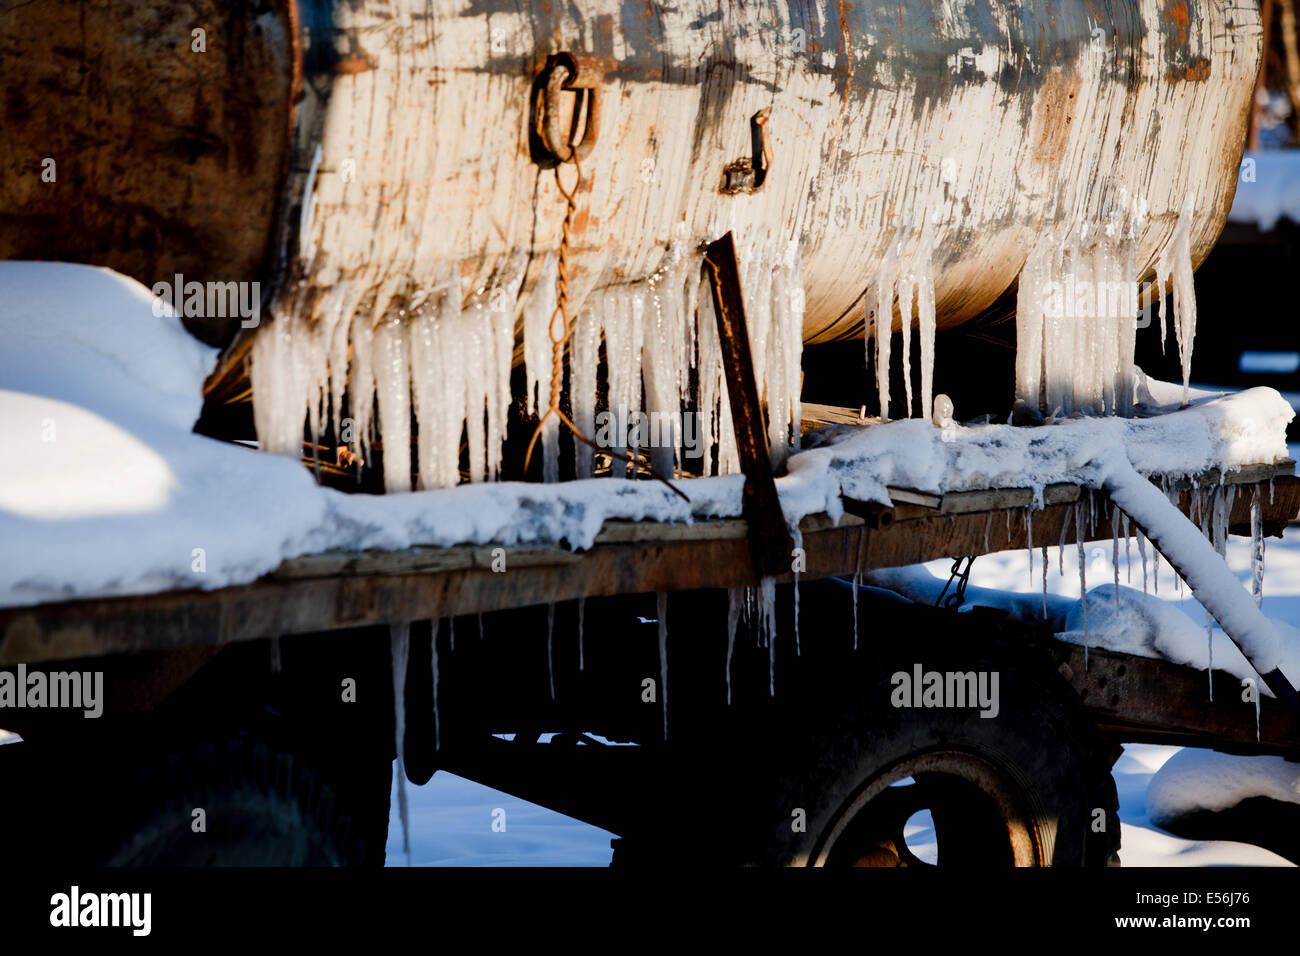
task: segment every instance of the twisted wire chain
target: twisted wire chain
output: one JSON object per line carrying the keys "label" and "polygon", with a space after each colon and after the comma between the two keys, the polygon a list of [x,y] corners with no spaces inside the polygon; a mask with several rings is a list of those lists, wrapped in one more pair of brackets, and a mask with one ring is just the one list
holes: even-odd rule
{"label": "twisted wire chain", "polygon": [[[684,500],[691,501],[683,492],[664,477],[658,474],[648,462],[640,462],[638,458],[601,448],[583,433],[560,408],[563,377],[563,362],[565,350],[571,339],[573,329],[568,307],[569,297],[569,253],[572,224],[577,208],[576,197],[582,183],[582,171],[575,150],[567,160],[573,164],[576,175],[572,189],[565,189],[560,173],[563,163],[555,167],[554,171],[557,188],[566,202],[566,211],[562,225],[557,274],[557,303],[548,323],[548,333],[552,343],[552,359],[550,401],[549,407],[539,420],[527,448],[524,465],[526,475],[534,449],[546,422],[553,416],[563,423],[574,437],[590,447],[638,467],[644,466],[652,477],[664,484]],[[560,321],[557,329],[557,317]]]}

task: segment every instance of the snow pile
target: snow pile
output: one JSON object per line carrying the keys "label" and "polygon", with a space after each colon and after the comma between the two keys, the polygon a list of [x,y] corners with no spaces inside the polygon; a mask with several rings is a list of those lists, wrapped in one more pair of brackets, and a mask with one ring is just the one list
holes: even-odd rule
{"label": "snow pile", "polygon": [[1300,224],[1300,150],[1275,150],[1248,154],[1244,157],[1233,203],[1228,218],[1231,222],[1255,224],[1262,232],[1270,232],[1283,217]]}
{"label": "snow pile", "polygon": [[[142,286],[106,270],[66,264],[0,263],[0,434],[14,463],[0,475],[0,604],[16,604],[187,587],[212,588],[247,582],[275,569],[284,558],[329,549],[385,549],[462,544],[558,544],[587,549],[607,519],[687,521],[740,515],[743,479],[733,474],[679,482],[689,503],[658,482],[593,479],[558,484],[480,483],[392,496],[347,495],[319,486],[298,462],[193,435],[190,430],[201,406],[200,390],[215,354],[186,335],[176,319],[153,316],[153,297]],[[993,487],[1031,488],[1039,497],[1050,482],[1100,482],[1094,463],[1119,448],[1142,474],[1190,475],[1283,458],[1291,407],[1270,389],[1253,389],[1226,396],[1194,395],[1192,407],[1144,419],[1069,418],[1037,429],[995,425],[935,427],[923,419],[836,430],[811,449],[791,455],[777,485],[790,524],[814,513],[842,514],[842,496],[889,504],[889,486],[939,493]],[[374,354],[401,355],[382,330],[375,334]],[[1146,395],[1156,406],[1165,401],[1159,384],[1145,383]],[[333,394],[332,380],[312,379],[303,387]],[[759,270],[775,289],[779,269],[769,262]],[[473,455],[491,473],[486,438]],[[473,405],[496,388],[482,384]]]}
{"label": "snow pile", "polygon": [[1146,800],[1150,819],[1158,825],[1169,824],[1181,817],[1199,810],[1216,812],[1225,810],[1250,797],[1263,797],[1284,802],[1300,804],[1300,764],[1277,756],[1245,756],[1224,754],[1212,751],[1187,748],[1179,751],[1167,760],[1148,785]]}
{"label": "snow pile", "polygon": [[[1204,627],[1179,608],[1139,590],[1109,583],[1087,590],[1086,609],[1079,599],[1055,594],[1041,595],[968,586],[964,595],[963,610],[978,606],[1001,609],[1015,622],[1048,627],[1058,639],[1076,645],[1164,660],[1205,671],[1212,664]],[[937,576],[923,564],[897,568],[874,570],[863,575],[864,583],[898,593],[918,603],[936,604],[947,582],[947,575]],[[1300,630],[1281,620],[1269,619],[1279,636],[1279,668],[1293,684],[1300,683]],[[1256,672],[1237,647],[1221,634],[1214,634],[1213,666],[1240,679],[1257,679]],[[1273,696],[1267,687],[1259,686],[1264,696]]]}

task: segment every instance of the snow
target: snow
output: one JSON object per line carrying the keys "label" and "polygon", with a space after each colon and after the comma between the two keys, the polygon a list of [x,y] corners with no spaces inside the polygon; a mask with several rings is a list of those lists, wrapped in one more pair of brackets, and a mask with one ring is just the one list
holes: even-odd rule
{"label": "snow", "polygon": [[1160,830],[1148,803],[1150,783],[1165,764],[1180,753],[1199,753],[1170,746],[1126,744],[1122,755],[1112,769],[1120,804],[1121,834],[1120,860],[1125,867],[1162,867],[1293,866],[1285,858],[1258,846],[1228,841],[1198,841],[1173,836]]}
{"label": "snow", "polygon": [[[734,474],[682,483],[692,499],[689,505],[656,482],[579,481],[556,485],[477,484],[388,497],[349,496],[319,487],[298,462],[207,439],[190,431],[201,409],[201,385],[217,354],[188,336],[174,317],[154,315],[149,290],[108,270],[64,264],[0,262],[0,332],[8,346],[0,355],[0,435],[16,463],[0,477],[0,601],[9,604],[197,586],[209,588],[253,580],[291,555],[332,547],[367,548],[469,542],[519,543],[566,540],[572,547],[588,547],[606,517],[686,520],[739,514],[741,479]],[[1284,457],[1289,406],[1271,389],[1252,389],[1228,395],[1192,389],[1190,408],[1175,411],[1183,389],[1139,378],[1138,394],[1157,417],[1122,419],[1068,418],[1034,430],[995,425],[933,427],[925,418],[864,429],[841,429],[823,444],[792,456],[778,485],[788,518],[838,508],[839,494],[887,502],[889,485],[941,492],[993,486],[1042,488],[1053,481],[1097,480],[1095,464],[1116,448],[1139,473],[1186,475]],[[465,862],[471,844],[504,862],[607,862],[608,835],[439,773],[408,802],[415,862]],[[1089,592],[1088,641],[1094,646],[1125,648],[1204,666],[1207,651],[1191,596],[1155,598],[1110,583]],[[1078,567],[1067,567],[1052,587],[1062,594],[1041,597],[1026,553],[985,556],[977,562],[967,600],[977,602],[988,585],[1023,592],[1011,602],[1018,615],[1061,615],[1064,639],[1078,640]],[[1132,747],[1116,768],[1123,804],[1126,863],[1157,859],[1182,862],[1276,861],[1265,851],[1177,840],[1154,832],[1138,797]],[[1283,635],[1282,671],[1300,680],[1295,622],[1300,622],[1300,555],[1293,532],[1271,547],[1262,605]],[[1215,664],[1233,673],[1248,674],[1240,654],[1216,631]],[[1249,585],[1251,544],[1234,539],[1227,546],[1230,563]],[[1084,560],[1102,562],[1093,579],[1113,578],[1105,557],[1118,551],[1090,548]],[[366,342],[353,327],[353,361],[373,371]],[[366,409],[355,408],[357,447],[367,454]],[[511,835],[491,831],[490,811],[505,806]],[[302,385],[336,395],[333,375]],[[378,386],[381,417],[383,396],[398,372]],[[337,356],[340,340],[333,334],[324,348]],[[717,414],[714,427],[725,427],[729,415]],[[1068,548],[1062,566],[1080,559]],[[751,613],[767,616],[759,599]]]}
{"label": "snow", "polygon": [[1227,809],[1250,797],[1264,797],[1284,802],[1300,804],[1300,764],[1277,756],[1244,756],[1187,748],[1173,755],[1158,771],[1149,785],[1146,797],[1148,811],[1153,822],[1163,824],[1195,810],[1219,811]]}
{"label": "snow", "polygon": [[[1148,811],[1147,787],[1161,766],[1181,748],[1125,743],[1125,752],[1112,770],[1119,796],[1122,831],[1121,858],[1125,866],[1157,866],[1292,865],[1281,857],[1255,846],[1223,841],[1192,841],[1162,833]],[[1171,659],[1198,668],[1207,664],[1202,606],[1186,591],[1163,590],[1160,598],[1128,587],[1120,594],[1125,612],[1113,617],[1114,585],[1108,584],[1089,591],[1089,638],[1093,645]],[[1300,629],[1300,526],[1292,525],[1281,540],[1270,539],[1263,609],[1286,639],[1281,669],[1293,682],[1300,678]],[[1041,581],[1027,579],[1029,560],[1024,551],[983,555],[974,563],[966,601],[1008,608],[1013,615],[1029,621],[1039,605]],[[1070,629],[1061,638],[1079,639],[1077,552],[1067,547],[1063,557],[1063,571],[1051,568],[1047,613]],[[934,601],[947,578],[950,561],[933,561],[923,566],[872,573],[893,575],[888,586],[910,588],[917,599]],[[1251,540],[1235,536],[1227,540],[1227,560],[1248,599],[1251,585]],[[1214,666],[1239,676],[1251,675],[1244,660],[1221,631],[1215,630]],[[1105,579],[1114,547],[1093,542],[1086,551],[1089,574]],[[1126,575],[1136,572],[1138,555],[1121,553]],[[1225,768],[1228,761],[1258,759],[1215,755]],[[1256,778],[1255,769],[1247,769],[1246,781]],[[1161,573],[1167,578],[1171,569],[1165,564]]]}
{"label": "snow", "polygon": [[1228,218],[1232,222],[1255,224],[1263,233],[1273,230],[1282,218],[1300,224],[1300,150],[1269,150],[1245,154],[1235,196]]}
{"label": "snow", "polygon": [[[153,298],[143,286],[103,269],[68,264],[0,263],[0,330],[8,346],[0,358],[0,437],[18,465],[0,476],[0,605],[193,587],[208,589],[252,581],[293,556],[330,549],[395,549],[418,545],[561,543],[587,549],[607,519],[681,521],[740,515],[743,478],[735,474],[680,481],[689,503],[658,482],[594,479],[545,485],[493,482],[383,496],[349,495],[318,486],[299,462],[200,437],[189,431],[201,408],[201,385],[215,358],[214,351],[191,340],[175,318],[153,316]],[[1095,462],[1117,447],[1142,474],[1191,475],[1286,457],[1284,429],[1294,412],[1274,390],[1258,388],[1230,394],[1191,392],[1192,407],[1176,411],[1181,389],[1142,379],[1145,418],[1068,418],[1040,428],[950,424],[940,430],[924,419],[833,429],[818,446],[791,455],[777,485],[788,522],[823,511],[838,519],[844,496],[888,504],[891,485],[936,493],[993,487],[1029,487],[1039,495],[1050,482],[1097,481]],[[400,356],[410,354],[406,336],[383,324],[366,345],[352,324],[353,364],[370,351],[381,420],[399,418],[403,383]],[[394,484],[409,467],[390,440],[385,465]],[[353,440],[364,455],[367,429],[359,418]],[[722,397],[714,423],[729,421]],[[437,484],[439,471],[427,476],[422,464],[420,481]]]}
{"label": "snow", "polygon": [[[408,786],[412,866],[608,866],[612,856],[611,833],[441,770],[422,787]],[[396,816],[396,782],[394,786],[387,852],[388,865],[406,865],[400,823]],[[505,830],[493,830],[494,811],[504,811]]]}

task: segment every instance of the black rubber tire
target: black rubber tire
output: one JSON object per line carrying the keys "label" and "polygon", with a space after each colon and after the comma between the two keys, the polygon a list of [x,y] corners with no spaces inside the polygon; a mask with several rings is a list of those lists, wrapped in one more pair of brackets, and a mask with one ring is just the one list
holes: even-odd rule
{"label": "black rubber tire", "polygon": [[[853,675],[837,674],[838,692],[823,678],[811,680],[793,707],[785,706],[767,738],[731,760],[719,775],[731,778],[729,804],[738,808],[736,825],[723,851],[732,862],[759,865],[810,865],[822,857],[831,830],[859,796],[882,784],[894,768],[920,755],[951,752],[991,765],[1009,782],[1025,818],[1032,823],[1037,864],[1074,867],[1117,865],[1120,836],[1117,795],[1110,769],[1120,749],[1100,736],[1076,695],[1043,654],[1026,647],[1021,634],[1010,640],[996,623],[977,624],[970,615],[940,617],[961,639],[934,639],[911,633],[905,640],[876,640]],[[995,718],[982,718],[976,710],[893,707],[891,674],[910,671],[917,662],[926,670],[999,672],[1000,711]],[[802,833],[791,823],[796,809],[806,814]],[[1104,818],[1104,831],[1094,828]]]}
{"label": "black rubber tire", "polygon": [[[358,866],[383,860],[384,844],[374,845],[329,788],[301,760],[265,741],[239,733],[221,741],[201,743],[147,762],[101,816],[92,856],[96,862],[111,866]],[[204,810],[205,832],[194,832],[196,808]]]}

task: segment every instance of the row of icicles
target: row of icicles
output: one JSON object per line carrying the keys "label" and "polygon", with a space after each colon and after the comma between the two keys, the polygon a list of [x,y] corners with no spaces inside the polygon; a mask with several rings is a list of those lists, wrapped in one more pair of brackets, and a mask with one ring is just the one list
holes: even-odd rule
{"label": "row of icicles", "polygon": [[[776,696],[776,580],[765,576],[757,588],[729,588],[726,631],[725,700],[732,704],[732,669],[736,637],[744,620],[760,647],[768,650],[770,696]],[[409,827],[403,751],[405,732],[405,689],[410,639],[409,623],[391,624],[391,635],[399,813],[402,825],[404,850],[410,860]],[[1132,542],[1139,553],[1143,594],[1159,593],[1161,556],[1153,547],[1149,570],[1147,540],[1118,508],[1112,508],[1112,563],[1117,610],[1120,596],[1120,541],[1122,537],[1129,584],[1133,578]],[[1072,525],[1075,530],[1085,659],[1089,650],[1087,614],[1087,543],[1096,530],[1099,511],[1090,490],[1067,512],[1058,543],[1058,573],[1064,577],[1066,544]],[[1231,484],[1190,487],[1190,515],[1222,557],[1226,557],[1229,518],[1238,489]],[[1251,535],[1250,553],[1252,592],[1257,606],[1262,604],[1265,554],[1261,494],[1256,487],[1250,505]],[[664,741],[668,739],[668,630],[667,593],[656,594],[657,643],[659,667],[658,701],[662,712]],[[440,745],[442,725],[438,710],[440,621],[431,621],[432,701],[436,750]],[[555,700],[554,649],[555,604],[548,607],[547,657],[550,698]],[[1023,509],[1031,590],[1034,586],[1035,561],[1032,524],[1033,508]],[[859,648],[858,594],[863,572],[858,567],[852,578],[853,650]],[[1041,582],[1044,620],[1047,615],[1049,545],[1041,544]],[[577,601],[578,670],[585,668],[583,599]],[[795,652],[799,656],[799,580],[796,572],[793,589]],[[1211,702],[1213,698],[1213,623],[1208,611],[1206,616]],[[1160,486],[1175,504],[1183,493],[1176,483],[1162,477]],[[993,511],[986,519],[984,551],[993,550]],[[1005,509],[1006,540],[1011,541],[1013,509]],[[450,651],[455,652],[454,619],[449,622]],[[1255,699],[1257,737],[1259,732],[1259,695]],[[1175,573],[1175,583],[1181,596],[1183,580]],[[479,616],[479,637],[484,634]]]}
{"label": "row of icicles", "polygon": [[[361,461],[368,461],[376,434],[382,436],[384,490],[407,491],[417,489],[452,487],[461,481],[461,436],[466,436],[470,482],[499,479],[509,405],[516,316],[527,260],[520,252],[510,258],[486,286],[466,295],[455,267],[445,268],[430,287],[404,298],[375,321],[365,312],[353,312],[342,288],[330,292],[314,320],[292,310],[279,316],[253,342],[251,374],[256,428],[261,449],[295,457],[302,455],[304,415],[314,437],[328,427]],[[706,475],[740,470],[711,295],[701,295],[702,253],[674,242],[660,269],[644,280],[594,291],[575,318],[570,346],[570,393],[575,424],[590,438],[595,434],[598,365],[603,341],[611,418],[625,423],[636,412],[660,416],[672,433],[649,452],[651,466],[661,475],[675,475],[681,467],[682,411],[688,405],[694,371]],[[742,251],[740,265],[755,378],[766,401],[773,458],[778,461],[798,446],[804,297],[799,247],[791,243]],[[521,303],[528,414],[544,412],[553,361],[549,327],[556,300],[556,259],[549,254],[542,264],[534,292]],[[559,474],[559,427],[553,415],[541,431],[544,480],[557,481]],[[592,477],[596,459],[592,448],[575,441],[577,477]],[[625,476],[632,469],[615,457],[612,473]],[[419,457],[413,464],[410,452],[413,430]],[[350,404],[347,419],[342,414],[345,390]],[[615,439],[610,450],[627,453]]]}
{"label": "row of icicles", "polygon": [[[289,308],[253,340],[251,373],[257,436],[262,449],[295,457],[302,455],[304,415],[314,438],[328,427],[358,460],[366,461],[376,434],[384,436],[384,486],[390,492],[428,489],[499,478],[509,408],[516,313],[521,310],[528,414],[541,414],[551,373],[550,321],[556,305],[557,262],[547,254],[532,292],[518,309],[528,258],[519,250],[507,258],[487,285],[467,293],[456,266],[444,266],[430,286],[394,300],[380,316],[359,309],[345,283],[333,288],[309,316]],[[689,406],[694,375],[706,475],[740,470],[711,295],[701,293],[701,251],[674,241],[657,271],[647,278],[591,293],[572,323],[569,390],[574,422],[589,438],[594,432],[601,343],[605,348],[609,411],[616,422],[636,411],[662,415],[673,434],[648,453],[657,474],[678,474],[681,466],[681,412]],[[1049,229],[1035,244],[1020,275],[1017,305],[1016,395],[1019,403],[1046,415],[1133,413],[1134,354],[1139,306],[1134,223],[1119,217],[1105,225]],[[804,287],[799,247],[791,242],[741,249],[740,266],[755,379],[767,404],[770,446],[776,463],[799,446]],[[896,304],[902,317],[901,356],[907,417],[913,413],[911,350],[914,329],[919,341],[919,415],[932,418],[936,317],[932,234],[900,228],[868,286],[864,315],[883,421],[889,418],[892,326]],[[1168,284],[1186,399],[1196,318],[1190,246],[1194,207],[1190,197],[1156,266],[1159,295]],[[559,475],[559,421],[552,415],[542,427],[543,479],[556,482]],[[575,474],[581,478],[594,474],[594,451],[575,441]],[[624,476],[633,470],[615,456],[611,472]],[[462,433],[467,441],[468,475],[461,473]],[[413,428],[419,453],[415,472],[410,451]],[[1161,342],[1165,340],[1166,310],[1161,309]],[[624,455],[629,450],[615,441],[610,450]],[[346,390],[351,414],[341,417]]]}

